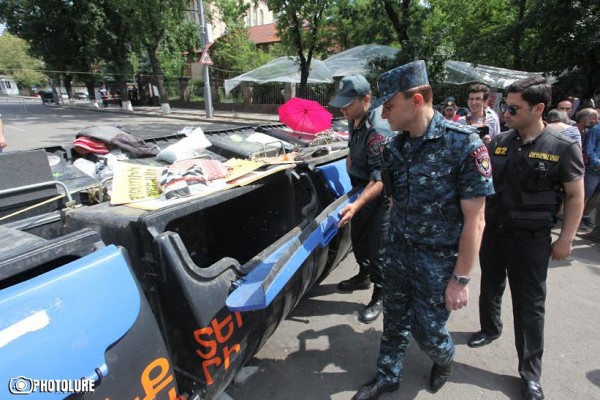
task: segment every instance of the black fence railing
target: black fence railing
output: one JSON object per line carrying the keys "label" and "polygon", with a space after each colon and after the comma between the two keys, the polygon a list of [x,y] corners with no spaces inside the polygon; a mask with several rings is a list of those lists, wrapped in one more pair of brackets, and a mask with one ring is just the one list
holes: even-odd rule
{"label": "black fence railing", "polygon": [[[211,81],[211,86],[213,102],[238,104],[242,105],[245,101],[244,94],[251,97],[251,104],[265,104],[278,105],[284,103],[284,97],[285,83],[248,84],[248,90],[244,93],[241,86],[236,87],[226,96],[223,81]],[[191,80],[185,84],[180,81],[165,81],[165,87],[170,101],[187,102],[191,103],[204,101],[205,86],[203,81]],[[295,90],[296,96],[305,98],[319,102],[321,105],[326,106],[333,95],[335,91],[333,84],[308,84],[307,90],[305,95],[300,95],[299,84],[296,84]]]}

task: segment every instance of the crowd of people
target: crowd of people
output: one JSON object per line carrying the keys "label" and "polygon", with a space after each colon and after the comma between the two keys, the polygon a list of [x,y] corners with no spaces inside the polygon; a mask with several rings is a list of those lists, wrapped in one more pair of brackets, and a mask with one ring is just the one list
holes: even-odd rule
{"label": "crowd of people", "polygon": [[[445,326],[450,314],[467,306],[472,269],[478,259],[482,270],[479,303],[480,328],[469,338],[468,347],[479,348],[495,340],[502,334],[501,303],[507,281],[510,286],[513,306],[514,335],[523,395],[526,400],[545,399],[541,384],[547,270],[550,259],[563,260],[571,254],[573,239],[582,225],[591,223],[589,214],[600,198],[600,130],[597,109],[585,106],[575,113],[572,100],[561,101],[551,112],[551,85],[541,76],[516,81],[508,87],[498,115],[488,104],[490,89],[481,83],[468,88],[468,112],[458,116],[455,98],[447,98],[437,112],[424,61],[415,61],[381,74],[377,81],[380,97],[374,102],[367,80],[359,75],[343,78],[330,105],[340,108],[349,123],[350,140],[347,167],[353,186],[364,189],[359,199],[341,211],[339,227],[350,223],[359,274],[340,283],[338,289],[348,291],[370,288],[370,282],[376,284],[372,300],[358,317],[363,323],[371,323],[383,310],[383,328],[375,377],[359,389],[352,400],[371,400],[398,389],[404,368],[404,357],[411,335],[432,361],[429,386],[433,394],[441,389],[451,376],[456,348]],[[596,213],[596,229],[581,236],[591,239],[600,236],[600,218]],[[558,236],[553,241],[551,233],[557,227]]]}

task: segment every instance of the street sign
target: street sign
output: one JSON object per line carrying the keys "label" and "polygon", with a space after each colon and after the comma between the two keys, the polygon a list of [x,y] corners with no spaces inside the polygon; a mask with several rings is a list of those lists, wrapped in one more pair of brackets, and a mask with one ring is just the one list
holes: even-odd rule
{"label": "street sign", "polygon": [[209,65],[213,65],[213,62],[208,52],[208,46],[203,52],[200,59],[200,64]]}

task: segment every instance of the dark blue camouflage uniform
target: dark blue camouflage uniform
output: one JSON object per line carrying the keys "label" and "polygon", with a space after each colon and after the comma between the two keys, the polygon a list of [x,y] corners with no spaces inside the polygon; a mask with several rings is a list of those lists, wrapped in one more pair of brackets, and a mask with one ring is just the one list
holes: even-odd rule
{"label": "dark blue camouflage uniform", "polygon": [[[455,267],[463,221],[460,200],[487,196],[493,194],[490,163],[488,153],[479,136],[470,129],[446,120],[436,111],[422,139],[410,139],[407,132],[400,133],[386,142],[382,152],[382,168],[391,170],[393,188],[392,203],[388,245],[386,249],[384,268],[384,327],[378,359],[378,380],[390,383],[397,383],[403,374],[403,358],[411,333],[423,351],[435,362],[441,365],[448,365],[453,359],[455,351],[453,342],[445,326],[450,314],[445,307],[445,291]],[[416,147],[412,150],[405,149],[411,145]]]}

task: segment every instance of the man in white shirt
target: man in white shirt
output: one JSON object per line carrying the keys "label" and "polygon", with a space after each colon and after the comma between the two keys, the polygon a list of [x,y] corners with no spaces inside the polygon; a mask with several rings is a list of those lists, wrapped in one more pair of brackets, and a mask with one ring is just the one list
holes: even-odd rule
{"label": "man in white shirt", "polygon": [[485,126],[489,127],[489,132],[482,137],[485,144],[489,143],[494,136],[500,133],[500,127],[499,118],[495,111],[486,105],[490,92],[489,87],[483,84],[473,84],[468,89],[468,105],[470,112],[465,116],[458,119],[457,123],[464,125],[470,125],[477,128]]}

